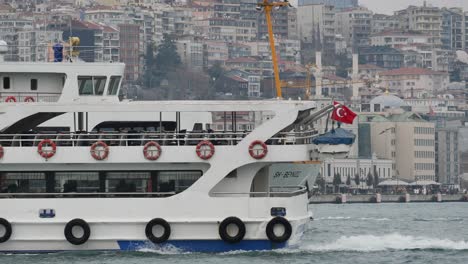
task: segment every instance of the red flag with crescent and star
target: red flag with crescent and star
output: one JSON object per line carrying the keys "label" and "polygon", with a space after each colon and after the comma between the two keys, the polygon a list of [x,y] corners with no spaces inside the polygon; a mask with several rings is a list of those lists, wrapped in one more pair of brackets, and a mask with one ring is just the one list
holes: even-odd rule
{"label": "red flag with crescent and star", "polygon": [[331,118],[336,121],[348,124],[352,124],[354,120],[357,115],[351,110],[347,107],[335,101],[334,102],[334,110],[333,110]]}

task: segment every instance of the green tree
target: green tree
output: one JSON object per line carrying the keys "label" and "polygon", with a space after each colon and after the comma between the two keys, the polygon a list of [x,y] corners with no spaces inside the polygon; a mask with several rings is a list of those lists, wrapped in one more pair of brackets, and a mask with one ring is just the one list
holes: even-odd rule
{"label": "green tree", "polygon": [[341,177],[342,176],[338,173],[335,173],[334,176],[333,180],[333,184],[335,187],[335,192],[338,192],[339,190],[339,185],[342,184]]}
{"label": "green tree", "polygon": [[163,72],[167,73],[173,70],[181,65],[181,58],[177,52],[177,48],[172,38],[167,34],[163,34],[163,42],[158,46],[156,51],[155,62],[159,70]]}
{"label": "green tree", "polygon": [[351,176],[348,174],[346,181],[346,185],[349,186],[351,185]]}
{"label": "green tree", "polygon": [[316,179],[316,182],[315,183],[319,188],[322,193],[325,193],[325,190],[326,186],[325,188],[326,183],[325,179],[322,177],[320,173],[319,173]]}
{"label": "green tree", "polygon": [[358,173],[357,172],[354,176],[354,181],[357,186],[361,185],[360,184],[360,177]]}
{"label": "green tree", "polygon": [[366,184],[368,187],[373,186],[373,177],[370,171],[369,172],[367,176]]}
{"label": "green tree", "polygon": [[221,77],[224,73],[225,71],[220,62],[218,61],[217,61],[209,68],[208,68],[207,72],[210,77],[210,79],[214,81]]}
{"label": "green tree", "polygon": [[154,48],[155,50],[154,45],[153,43],[149,43],[147,46],[145,60],[145,67],[143,77],[143,86],[147,88],[152,88],[153,84],[153,74],[155,70],[155,65]]}
{"label": "green tree", "polygon": [[374,181],[373,179],[374,188],[377,188],[379,183],[379,176],[376,170],[374,173]]}

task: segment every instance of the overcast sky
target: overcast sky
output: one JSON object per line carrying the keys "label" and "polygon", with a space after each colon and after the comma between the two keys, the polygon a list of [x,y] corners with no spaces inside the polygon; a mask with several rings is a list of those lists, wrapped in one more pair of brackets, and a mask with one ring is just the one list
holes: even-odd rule
{"label": "overcast sky", "polygon": [[[366,6],[374,12],[379,13],[392,14],[393,11],[403,9],[410,5],[422,5],[425,0],[359,0],[360,5]],[[434,6],[447,7],[463,7],[468,12],[468,0],[427,0],[427,3]]]}

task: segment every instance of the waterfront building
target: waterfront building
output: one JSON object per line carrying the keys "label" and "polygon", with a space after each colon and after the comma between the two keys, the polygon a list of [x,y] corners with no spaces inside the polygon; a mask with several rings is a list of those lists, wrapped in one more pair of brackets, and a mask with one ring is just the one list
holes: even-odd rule
{"label": "waterfront building", "polygon": [[462,8],[445,8],[445,7],[441,9],[442,15],[442,25],[441,40],[443,49],[452,50],[464,50],[466,46],[465,45],[466,34],[465,31],[465,17]]}
{"label": "waterfront building", "polygon": [[388,69],[394,69],[401,68],[403,64],[404,60],[404,56],[400,50],[385,46],[373,46],[369,47],[363,47],[359,49],[359,56],[360,60],[368,64],[373,64],[380,67]]}
{"label": "waterfront building", "polygon": [[391,93],[395,93],[404,98],[424,98],[431,97],[439,92],[446,90],[449,83],[449,74],[445,72],[438,72],[422,68],[400,68],[391,70],[380,72],[379,77],[382,87],[388,88]]}
{"label": "waterfront building", "polygon": [[62,42],[62,31],[54,31],[32,30],[26,30],[18,32],[18,61],[40,61],[45,62],[50,60],[52,54],[50,54],[50,48],[53,44]]}
{"label": "waterfront building", "polygon": [[302,6],[309,5],[325,5],[332,6],[336,9],[340,10],[344,9],[355,8],[359,6],[358,0],[299,0],[298,3],[298,7],[299,5],[302,9]]}
{"label": "waterfront building", "polygon": [[[370,173],[375,180],[375,175],[379,175],[376,177],[381,181],[392,179],[393,175],[394,175],[392,167],[392,160],[388,159],[379,159],[375,155],[368,158],[363,158],[335,159],[331,158],[323,160],[321,170],[321,174],[327,183],[329,184],[333,183],[334,175],[338,173],[341,177],[342,184],[346,183],[348,176],[352,187],[367,187],[366,180]],[[357,174],[360,180],[360,184],[356,186],[355,178]]]}
{"label": "waterfront building", "polygon": [[177,48],[177,52],[181,59],[182,64],[189,68],[202,70],[204,63],[204,54],[203,43],[201,42],[189,39],[184,40],[179,40],[175,41],[176,46]]}
{"label": "waterfront building", "polygon": [[359,8],[347,9],[336,13],[335,32],[342,35],[346,40],[348,45],[355,50],[360,47],[367,46],[369,42],[369,38],[371,34],[371,24],[373,13],[366,8],[362,7],[357,7]]}
{"label": "waterfront building", "polygon": [[[435,180],[435,124],[427,121],[420,115],[412,112],[406,112],[402,109],[405,105],[405,101],[395,96],[386,94],[377,97],[370,101],[371,112],[361,112],[359,122],[359,134],[360,140],[365,140],[364,134],[370,139],[370,148],[360,150],[360,154],[365,155],[371,153],[375,153],[378,158],[392,160],[393,177],[412,182],[418,180]],[[360,142],[359,147],[363,146]]]}
{"label": "waterfront building", "polygon": [[[313,4],[309,4],[307,5],[302,5],[297,11],[297,16],[299,35],[300,40],[304,43],[308,43],[315,45],[316,49],[322,50],[325,57],[334,55],[336,50],[335,41],[336,36],[335,27],[335,16],[336,12],[333,6],[320,4],[321,5]],[[319,41],[319,44],[315,43]]]}
{"label": "waterfront building", "polygon": [[429,42],[430,36],[422,34],[418,32],[391,31],[385,31],[377,33],[370,36],[370,46],[388,46],[392,48],[400,48],[401,46],[405,46],[410,44],[414,45],[421,44],[425,44]]}
{"label": "waterfront building", "polygon": [[383,14],[374,14],[372,18],[372,30],[372,34],[375,34],[387,31],[393,31],[399,29],[399,21],[397,17]]}
{"label": "waterfront building", "polygon": [[436,174],[436,178],[439,183],[447,185],[459,185],[460,167],[460,152],[458,148],[459,144],[459,129],[456,125],[456,127],[437,127],[435,137],[436,142],[435,146]]}
{"label": "waterfront building", "polygon": [[418,31],[422,33],[431,37],[429,43],[434,47],[441,47],[442,45],[441,37],[442,29],[442,13],[440,8],[431,6],[425,4],[422,6],[409,6],[408,8],[395,12],[395,16],[397,16],[400,21],[400,26],[403,30],[407,30]]}

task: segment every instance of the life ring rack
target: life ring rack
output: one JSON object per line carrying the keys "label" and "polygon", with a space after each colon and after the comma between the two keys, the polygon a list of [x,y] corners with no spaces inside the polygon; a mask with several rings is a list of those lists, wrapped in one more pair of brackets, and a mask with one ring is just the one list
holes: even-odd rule
{"label": "life ring rack", "polygon": [[158,160],[162,153],[162,149],[160,145],[156,142],[154,141],[150,141],[146,143],[143,148],[143,152],[145,159],[152,161]]}
{"label": "life ring rack", "polygon": [[196,147],[196,153],[199,158],[205,160],[209,160],[215,153],[215,146],[210,141],[206,140],[203,140],[199,142]]}
{"label": "life ring rack", "polygon": [[[37,149],[39,155],[44,158],[46,159],[50,159],[51,158],[55,155],[57,150],[57,146],[55,142],[50,139],[43,139],[43,140],[39,142]],[[48,150],[46,150],[43,148],[47,146],[48,146],[52,149]]]}
{"label": "life ring rack", "polygon": [[96,141],[98,142],[93,143],[90,149],[91,156],[96,160],[103,160],[107,158],[109,154],[109,147],[105,142],[101,141]]}
{"label": "life ring rack", "polygon": [[24,102],[30,103],[35,102],[35,99],[31,96],[27,96],[26,98],[25,96]]}
{"label": "life ring rack", "polygon": [[6,103],[13,103],[17,102],[17,100],[15,96],[8,96],[5,100]]}
{"label": "life ring rack", "polygon": [[262,159],[266,156],[268,152],[268,148],[266,144],[262,141],[260,140],[256,140],[250,143],[248,150],[250,155],[250,156],[255,159]]}

